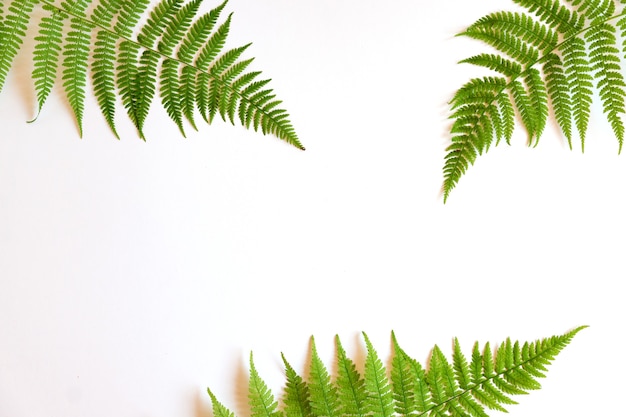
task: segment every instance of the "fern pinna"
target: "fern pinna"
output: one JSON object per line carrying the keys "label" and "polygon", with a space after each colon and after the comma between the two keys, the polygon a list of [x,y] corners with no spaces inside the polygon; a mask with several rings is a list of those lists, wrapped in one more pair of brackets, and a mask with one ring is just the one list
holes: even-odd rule
{"label": "fern pinna", "polygon": [[[564,334],[521,344],[508,339],[493,351],[488,342],[482,347],[475,343],[469,361],[461,351],[458,340],[454,338],[452,361],[448,360],[437,345],[431,352],[428,370],[406,354],[392,332],[393,354],[390,371],[386,369],[367,336],[363,333],[367,351],[363,373],[359,372],[353,360],[348,357],[337,336],[336,341],[336,375],[334,381],[319,356],[312,338],[308,378],[300,377],[283,356],[287,379],[282,399],[282,407],[261,378],[250,355],[249,394],[250,417],[392,417],[404,416],[463,417],[488,417],[486,409],[506,411],[504,406],[517,403],[510,397],[541,388],[536,379],[546,376],[547,366],[585,325]],[[209,388],[214,417],[234,417],[234,413],[221,404]]]}
{"label": "fern pinna", "polygon": [[618,141],[620,152],[624,141],[624,122],[626,86],[622,69],[622,52],[626,45],[626,10],[623,6],[626,1],[601,0],[512,0],[528,12],[496,12],[479,19],[460,34],[483,42],[494,48],[498,53],[483,53],[460,61],[491,69],[494,75],[473,79],[461,87],[451,100],[452,140],[445,157],[443,194],[445,201],[462,176],[477,157],[502,139],[509,143],[514,130],[516,112],[527,133],[529,145],[536,145],[547,122],[550,104],[555,119],[571,149],[574,132],[579,136],[583,152],[590,113],[594,88],[598,91],[604,112]]}
{"label": "fern pinna", "polygon": [[[259,79],[260,71],[245,71],[253,59],[240,59],[248,45],[223,52],[231,21],[231,14],[218,26],[219,16],[226,5],[226,1],[208,12],[198,16],[202,0],[161,0],[148,12],[151,0],[10,0],[6,9],[4,1],[0,6],[0,92],[23,42],[29,25],[36,15],[35,8],[40,5],[42,14],[38,24],[38,34],[35,38],[33,78],[36,92],[39,114],[57,79],[57,73],[61,72],[63,87],[76,119],[81,136],[88,73],[92,78],[93,91],[103,115],[116,137],[115,115],[116,101],[119,96],[140,137],[144,139],[144,127],[151,104],[158,93],[165,110],[184,136],[185,122],[196,128],[195,115],[199,114],[209,124],[217,114],[234,124],[237,118],[243,126],[274,135],[299,148],[303,149],[286,111],[278,107],[281,103],[267,85],[270,81]],[[145,25],[136,27],[145,14]]]}

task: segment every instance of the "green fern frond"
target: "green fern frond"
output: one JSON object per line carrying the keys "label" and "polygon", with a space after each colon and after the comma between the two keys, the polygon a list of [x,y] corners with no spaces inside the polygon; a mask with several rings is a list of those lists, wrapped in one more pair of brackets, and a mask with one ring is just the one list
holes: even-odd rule
{"label": "green fern frond", "polygon": [[[429,359],[429,367],[426,371],[416,360],[408,356],[392,333],[393,356],[390,370],[386,369],[366,334],[362,333],[367,351],[364,374],[359,373],[353,361],[347,357],[338,336],[336,340],[337,375],[334,382],[320,359],[312,338],[308,382],[299,376],[283,356],[287,380],[284,392],[284,408],[279,410],[274,398],[258,374],[250,356],[250,404],[252,417],[275,417],[282,414],[286,417],[359,416],[397,416],[488,417],[486,409],[507,412],[505,406],[517,403],[509,397],[542,388],[537,379],[545,377],[547,367],[585,325],[561,335],[522,344],[507,338],[493,353],[488,342],[481,348],[478,343],[474,344],[469,362],[462,352],[459,341],[454,338],[452,360],[448,360],[439,347],[434,346]],[[234,417],[215,398],[209,389],[215,417]]]}
{"label": "green fern frond", "polygon": [[8,9],[8,15],[4,18],[0,27],[0,92],[2,91],[6,78],[16,56],[23,42],[32,11],[39,0],[15,0],[10,3]]}
{"label": "green fern frond", "polygon": [[59,56],[61,52],[63,21],[67,16],[62,12],[56,10],[48,5],[43,5],[44,10],[51,13],[51,15],[43,17],[40,24],[39,34],[35,39],[37,42],[33,56],[34,66],[32,77],[35,83],[35,88],[37,95],[38,107],[36,119],[51,91],[55,81],[58,66]]}
{"label": "green fern frond", "polygon": [[410,359],[399,346],[394,332],[392,332],[392,344],[394,352],[391,371],[391,380],[393,391],[393,397],[396,414],[403,417],[413,415],[418,411],[416,387],[415,387],[417,377],[411,368]]}
{"label": "green fern frond", "polygon": [[503,57],[499,55],[484,53],[486,54],[480,54],[460,61],[460,63],[467,63],[488,68],[504,75],[508,77],[512,77],[517,75],[523,70],[520,64],[512,60]]}
{"label": "green fern frond", "polygon": [[339,414],[343,416],[366,417],[368,413],[366,404],[367,400],[367,391],[365,381],[358,372],[354,363],[350,358],[348,358],[338,336],[336,336],[337,362],[337,376],[336,383],[339,403],[340,405]]}
{"label": "green fern frond", "polygon": [[571,147],[575,127],[583,152],[591,112],[594,90],[598,92],[604,112],[618,142],[618,153],[622,149],[626,128],[624,121],[626,110],[626,81],[623,74],[624,35],[626,31],[626,9],[623,2],[614,0],[512,0],[526,10],[522,12],[499,12],[490,14],[478,20],[459,35],[479,40],[494,48],[497,53],[484,53],[459,61],[490,69],[505,78],[483,78],[497,81],[497,87],[494,82],[471,80],[459,89],[450,102],[452,125],[452,144],[448,147],[443,170],[444,174],[443,195],[445,201],[477,156],[488,150],[491,143],[504,137],[508,143],[513,134],[516,113],[528,136],[528,144],[536,146],[547,124],[551,105],[555,121]]}
{"label": "green fern frond", "polygon": [[[82,125],[83,121],[85,94],[85,90],[87,83],[87,70],[91,31],[94,27],[93,23],[73,16],[70,20],[70,25],[71,29],[66,36],[65,49],[63,53],[65,58],[62,63],[63,69],[63,85],[65,89],[69,103],[74,112],[78,126],[80,135],[82,138],[83,129]],[[83,14],[88,5],[88,0],[77,0],[75,1],[62,3],[61,7],[73,14]]]}
{"label": "green fern frond", "polygon": [[336,386],[332,384],[330,374],[319,356],[316,348],[314,339],[311,337],[311,362],[309,375],[310,404],[313,414],[317,416],[338,417],[342,415],[339,412],[339,397]]}
{"label": "green fern frond", "polygon": [[251,417],[282,417],[282,412],[278,411],[278,403],[273,396],[266,384],[259,375],[254,365],[252,353],[250,356],[250,371],[249,392],[248,397],[251,410]]}
{"label": "green fern frond", "polygon": [[226,408],[223,404],[220,403],[210,389],[206,389],[211,399],[212,405],[213,413],[215,417],[235,417],[234,413]]}
{"label": "green fern frond", "polygon": [[394,412],[393,396],[390,383],[386,374],[386,370],[378,356],[369,339],[365,333],[363,333],[367,351],[364,376],[365,380],[365,387],[369,395],[366,398],[367,409],[374,415],[384,417],[392,416]]}
{"label": "green fern frond", "polygon": [[37,101],[37,112],[33,120],[39,115],[57,80],[59,69],[67,101],[72,109],[81,137],[83,132],[83,117],[89,77],[102,114],[115,136],[119,138],[115,122],[117,100],[121,102],[141,138],[145,139],[144,128],[154,99],[159,95],[163,107],[184,136],[186,121],[196,130],[196,111],[209,123],[218,115],[234,124],[237,118],[244,127],[274,135],[299,148],[303,148],[285,110],[276,107],[281,103],[271,89],[258,90],[260,71],[246,72],[253,59],[241,59],[249,45],[224,51],[232,14],[219,26],[218,21],[227,1],[222,2],[207,13],[199,14],[203,0],[161,0],[149,10],[150,0],[65,0],[59,3],[51,0],[9,0],[7,9],[0,7],[0,92],[23,42],[28,25],[40,14],[34,12],[36,6],[40,6],[42,11],[35,40],[33,77]]}
{"label": "green fern frond", "polygon": [[310,403],[310,394],[308,384],[304,381],[302,377],[298,375],[283,355],[281,355],[285,366],[287,380],[284,393],[283,400],[285,407],[284,411],[287,416],[298,417],[311,417],[313,416]]}

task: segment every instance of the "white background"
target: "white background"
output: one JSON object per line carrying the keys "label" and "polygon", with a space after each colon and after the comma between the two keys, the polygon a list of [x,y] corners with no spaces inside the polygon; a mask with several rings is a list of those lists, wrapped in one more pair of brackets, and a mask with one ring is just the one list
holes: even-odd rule
{"label": "white background", "polygon": [[[218,121],[182,138],[156,101],[146,125],[147,143],[138,139],[120,104],[118,118],[120,142],[110,134],[90,93],[87,101],[84,139],[80,139],[60,86],[53,92],[36,124],[26,124],[36,110],[30,71],[34,31],[15,62],[0,99],[0,417],[211,417],[207,386],[238,415],[247,416],[245,393],[249,353],[254,350],[256,366],[277,395],[283,383],[281,352],[302,372],[311,334],[328,366],[332,363],[334,334],[340,335],[349,354],[362,365],[361,331],[367,332],[383,359],[388,359],[391,329],[409,354],[424,362],[435,343],[448,355],[455,335],[468,352],[474,341],[533,340],[590,324],[558,357],[542,387],[510,408],[510,416],[614,415],[622,397],[624,293],[622,289],[626,202],[626,161],[599,107],[594,110],[584,156],[578,142],[571,152],[552,123],[536,148],[529,149],[519,128],[511,146],[495,147],[475,162],[444,206],[440,193],[443,159],[449,139],[448,100],[461,83],[486,72],[456,62],[485,47],[454,35],[487,12],[513,8],[507,1],[231,0],[223,14],[234,12],[228,47],[254,42],[244,56],[257,58],[252,66],[269,77],[307,149],[304,153],[276,139]],[[218,2],[206,0],[202,10],[209,11]]]}

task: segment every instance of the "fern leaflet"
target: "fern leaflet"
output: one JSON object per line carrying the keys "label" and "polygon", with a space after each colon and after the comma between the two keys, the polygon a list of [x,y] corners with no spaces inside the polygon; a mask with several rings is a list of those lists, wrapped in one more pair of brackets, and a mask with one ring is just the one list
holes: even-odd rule
{"label": "fern leaflet", "polygon": [[284,405],[285,403],[285,414],[294,417],[312,417],[309,388],[306,382],[296,372],[291,366],[282,354],[282,358],[285,366],[287,380],[283,400]]}
{"label": "fern leaflet", "polygon": [[336,386],[331,383],[331,377],[319,356],[315,344],[313,337],[311,340],[311,364],[309,374],[310,404],[313,415],[316,416],[339,417],[339,398]]}
{"label": "fern leaflet", "polygon": [[[229,31],[231,16],[216,28],[221,13],[225,7],[227,0],[208,12],[199,16],[202,0],[161,0],[149,11],[150,0],[65,0],[59,3],[52,0],[10,0],[6,11],[0,7],[0,92],[24,39],[28,24],[35,19],[35,6],[41,6],[42,12],[35,41],[33,77],[38,106],[35,118],[39,115],[57,80],[57,71],[61,69],[61,79],[67,100],[72,109],[81,137],[83,132],[83,118],[88,78],[91,77],[93,92],[104,118],[115,136],[119,137],[115,123],[116,104],[119,98],[140,137],[145,139],[144,128],[153,101],[158,95],[165,110],[183,135],[186,121],[196,130],[195,115],[197,111],[209,124],[217,114],[234,125],[237,118],[245,127],[271,134],[299,148],[304,150],[285,110],[277,108],[280,103],[270,89],[260,91],[258,86],[267,84],[269,80],[259,81],[260,71],[245,72],[252,59],[239,59],[249,45],[222,52]],[[147,12],[146,23],[137,26]]]}
{"label": "fern leaflet", "polygon": [[[287,417],[358,416],[401,416],[488,417],[487,410],[506,411],[505,405],[516,404],[510,396],[528,393],[541,387],[537,379],[545,377],[546,368],[570,342],[576,334],[586,326],[582,326],[561,335],[522,344],[507,339],[493,352],[488,342],[482,348],[475,342],[470,362],[462,352],[458,340],[454,338],[452,361],[448,360],[439,347],[435,346],[430,355],[429,367],[426,371],[415,359],[410,358],[400,346],[392,332],[393,357],[390,370],[386,369],[367,336],[363,334],[367,351],[364,374],[360,374],[352,360],[347,357],[338,336],[336,340],[337,377],[333,380],[320,359],[312,338],[308,381],[300,377],[283,356],[287,380],[284,392],[284,408],[280,410],[266,385],[260,378],[251,359],[250,366],[250,396],[251,415],[255,417],[274,417],[282,415]],[[209,390],[215,415],[221,417],[234,417],[232,413],[223,407]]]}
{"label": "fern leaflet", "polygon": [[362,333],[366,344],[367,352],[365,367],[365,387],[369,395],[366,398],[367,409],[374,415],[378,416],[387,417],[392,416],[394,412],[393,396],[384,366],[378,356],[369,339],[365,333]]}
{"label": "fern leaflet", "polygon": [[252,354],[250,356],[250,372],[249,395],[249,402],[251,409],[251,417],[278,417],[283,416],[281,412],[277,411],[278,405],[266,384],[259,375],[254,365]]}
{"label": "fern leaflet", "polygon": [[598,91],[603,110],[618,142],[618,153],[622,149],[626,127],[623,120],[626,110],[626,81],[623,76],[622,51],[626,45],[626,10],[622,1],[612,0],[512,0],[527,10],[523,12],[496,12],[481,18],[460,34],[483,42],[495,49],[497,53],[483,53],[460,61],[487,68],[499,76],[471,80],[459,89],[450,102],[452,113],[451,143],[448,147],[443,169],[444,175],[443,194],[445,202],[462,176],[479,155],[488,150],[492,142],[498,143],[503,136],[509,142],[513,132],[516,112],[528,135],[528,145],[536,145],[543,132],[552,108],[555,120],[571,148],[574,127],[580,139],[583,152],[590,115],[594,88]]}
{"label": "fern leaflet", "polygon": [[366,401],[367,403],[367,389],[364,380],[358,372],[354,363],[347,355],[338,337],[336,337],[337,359],[337,377],[336,382],[340,406],[340,415],[345,416],[365,417],[367,414]]}

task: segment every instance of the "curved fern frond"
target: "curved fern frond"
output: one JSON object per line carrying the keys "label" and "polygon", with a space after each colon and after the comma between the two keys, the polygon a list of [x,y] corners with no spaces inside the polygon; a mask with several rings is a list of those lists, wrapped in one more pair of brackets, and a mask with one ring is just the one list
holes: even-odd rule
{"label": "curved fern frond", "polygon": [[286,415],[296,417],[312,417],[312,412],[310,402],[310,394],[308,385],[303,379],[292,367],[283,355],[281,355],[285,366],[286,376],[287,380],[284,393],[283,400],[285,407],[284,411]]}
{"label": "curved fern frond", "polygon": [[[83,117],[85,96],[85,90],[87,83],[87,71],[90,40],[91,32],[94,26],[93,23],[73,16],[70,20],[70,25],[71,29],[66,36],[63,65],[63,85],[67,95],[68,101],[74,112],[76,120],[78,124],[79,133],[81,137],[83,132],[82,121]],[[83,14],[88,5],[88,0],[77,0],[75,1],[62,3],[62,7],[72,14]]]}
{"label": "curved fern frond", "polygon": [[[282,414],[286,417],[358,416],[397,416],[488,417],[487,410],[507,411],[505,406],[517,403],[510,397],[542,388],[537,379],[545,377],[547,367],[585,325],[561,335],[524,343],[507,339],[493,351],[488,342],[481,348],[478,342],[474,344],[469,361],[462,351],[458,340],[454,338],[452,360],[448,360],[439,347],[435,346],[431,353],[427,370],[401,348],[392,332],[393,356],[390,369],[386,369],[367,336],[363,333],[367,352],[363,375],[358,371],[353,361],[347,357],[338,336],[336,342],[337,375],[334,382],[320,359],[312,338],[308,382],[299,376],[283,356],[287,380],[284,392],[284,407],[279,411],[271,393],[250,361],[250,395],[251,415],[255,417],[274,417]],[[209,389],[215,415],[219,417],[234,417],[215,398]]]}
{"label": "curved fern frond", "polygon": [[8,15],[2,19],[2,24],[0,27],[0,91],[2,91],[6,78],[14,60],[23,42],[32,11],[39,0],[15,0],[10,3],[8,9]]}
{"label": "curved fern frond", "polygon": [[618,142],[618,153],[622,149],[626,129],[624,118],[626,111],[626,81],[623,74],[624,35],[626,31],[626,9],[623,1],[611,0],[512,0],[526,10],[522,12],[496,12],[479,19],[459,35],[479,40],[495,49],[497,53],[484,53],[459,61],[487,68],[499,74],[502,78],[483,78],[490,82],[471,80],[460,88],[450,102],[452,123],[451,138],[444,164],[443,196],[445,201],[477,156],[487,151],[494,140],[497,145],[503,136],[508,143],[513,134],[516,113],[528,136],[528,144],[536,147],[551,113],[571,148],[575,129],[580,140],[583,152],[591,112],[594,90],[598,92],[604,112]]}
{"label": "curved fern frond", "polygon": [[368,411],[377,416],[386,417],[392,416],[394,412],[393,396],[390,383],[386,374],[386,370],[378,356],[369,339],[365,333],[363,333],[367,351],[364,374],[365,382],[365,387],[368,394],[366,398],[366,404]]}
{"label": "curved fern frond", "polygon": [[52,14],[41,19],[39,34],[35,39],[37,42],[34,53],[34,69],[32,75],[35,85],[35,89],[37,93],[38,107],[36,119],[52,89],[56,75],[58,66],[59,56],[61,52],[62,38],[63,20],[67,18],[66,14],[53,8],[48,5],[44,5],[43,8]]}
{"label": "curved fern frond", "polygon": [[368,415],[366,404],[368,395],[365,381],[358,372],[354,363],[350,358],[348,358],[338,336],[336,338],[337,360],[337,376],[336,381],[338,396],[340,407],[339,413],[343,416],[347,416],[364,417]]}
{"label": "curved fern frond", "polygon": [[234,413],[226,408],[223,404],[220,403],[212,392],[208,388],[207,391],[211,399],[212,405],[213,413],[215,417],[235,417]]}
{"label": "curved fern frond", "polygon": [[274,398],[266,383],[262,379],[259,375],[255,367],[252,354],[250,356],[250,376],[248,397],[251,410],[251,417],[282,417],[282,412],[278,411],[278,403]]}
{"label": "curved fern frond", "polygon": [[277,107],[280,103],[271,89],[260,90],[259,71],[246,71],[253,59],[241,59],[249,45],[224,51],[232,14],[218,27],[218,22],[227,0],[205,14],[199,14],[203,0],[161,0],[149,11],[150,0],[66,0],[59,2],[51,0],[9,0],[7,9],[0,7],[0,92],[23,42],[28,24],[38,14],[32,13],[38,5],[42,11],[35,40],[33,77],[37,101],[37,112],[33,120],[39,115],[57,80],[59,69],[66,98],[74,114],[79,133],[83,135],[83,118],[87,86],[90,78],[100,110],[115,136],[119,137],[115,123],[117,101],[120,100],[141,138],[145,140],[144,127],[154,99],[159,95],[163,107],[184,136],[186,123],[197,129],[195,118],[197,112],[210,124],[217,114],[234,124],[237,118],[244,127],[274,135],[298,148],[303,149],[286,111]]}
{"label": "curved fern frond", "polygon": [[339,398],[336,387],[331,381],[331,377],[326,367],[319,356],[313,338],[311,338],[311,362],[309,374],[310,406],[314,416],[340,417],[339,410]]}

